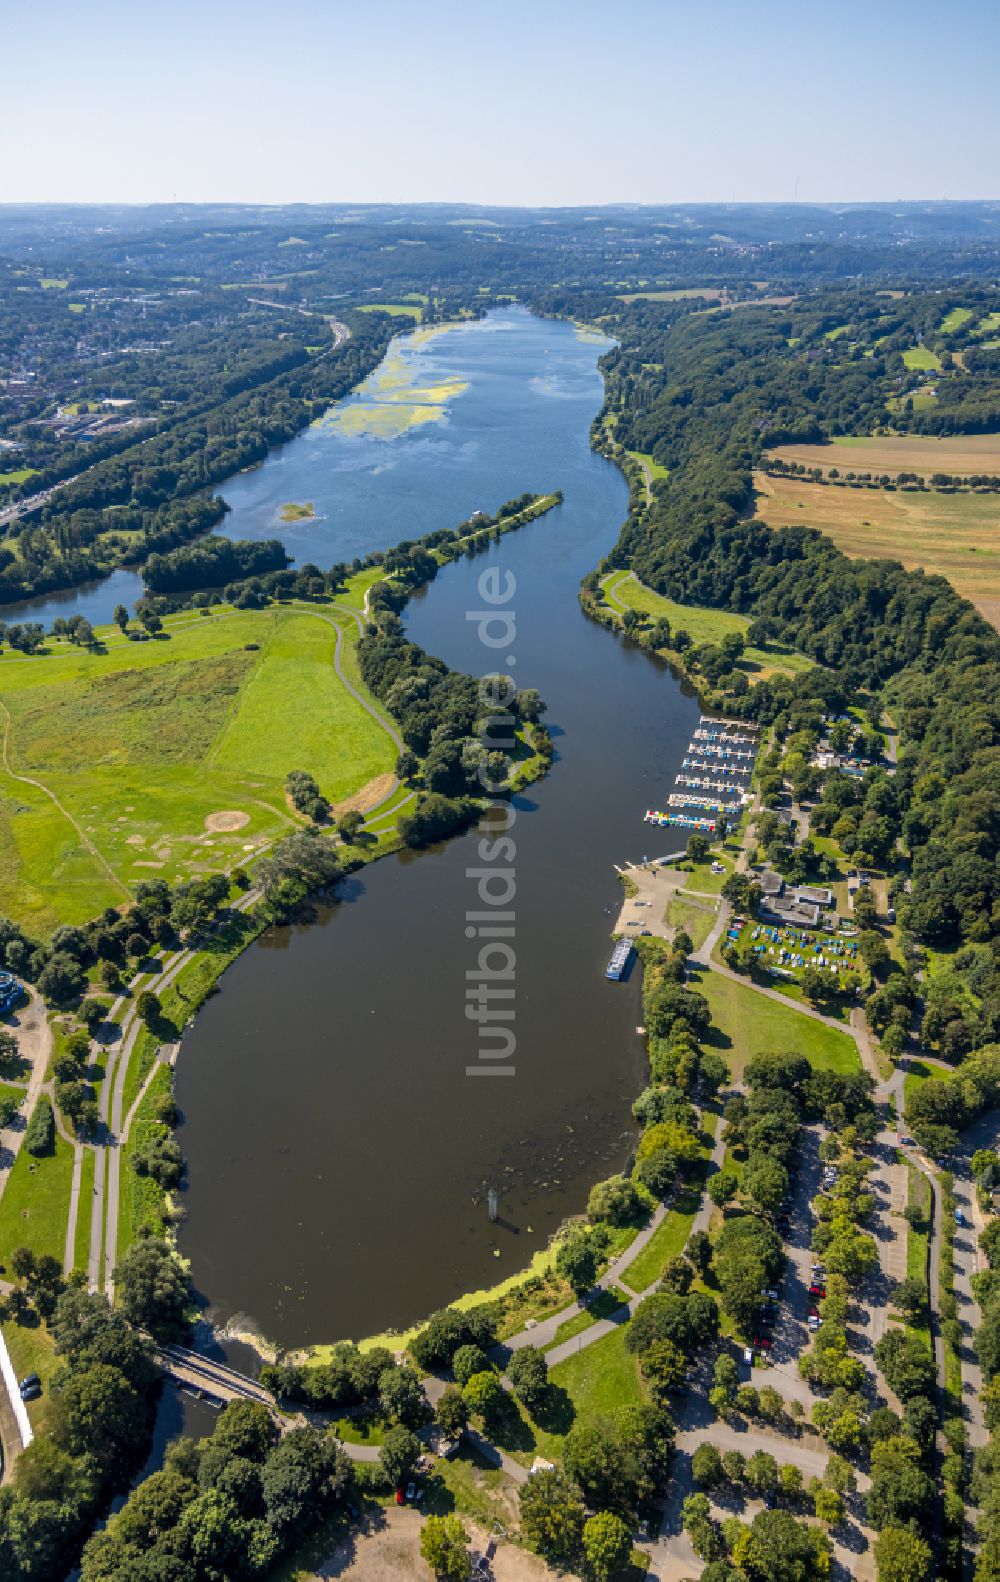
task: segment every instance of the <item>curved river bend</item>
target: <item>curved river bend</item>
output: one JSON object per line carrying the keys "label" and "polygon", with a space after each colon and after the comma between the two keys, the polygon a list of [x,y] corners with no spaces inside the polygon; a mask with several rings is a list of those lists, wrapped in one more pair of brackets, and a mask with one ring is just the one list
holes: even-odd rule
{"label": "curved river bend", "polygon": [[[430,853],[387,858],[357,877],[345,899],[312,925],[271,931],[235,963],[186,1036],[176,1076],[188,1177],[180,1245],[217,1318],[245,1317],[286,1346],[403,1327],[465,1291],[494,1283],[525,1266],[567,1214],[583,1209],[590,1183],[622,1167],[634,1141],[629,1109],[644,1076],[638,981],[613,986],[604,979],[611,924],[621,896],[613,864],[668,848],[641,820],[678,767],[698,707],[664,667],[587,620],[578,608],[578,584],[615,542],[628,502],[619,470],[589,449],[589,426],[603,399],[596,359],[609,343],[511,308],[480,323],[404,338],[360,391],[261,467],[224,485],[232,537],[282,535],[297,560],[326,565],[459,521],[527,490],[563,489],[564,506],[476,558],[447,567],[404,613],[410,637],[453,666],[479,674],[503,667],[544,694],[558,755],[552,773],[515,802],[516,1074],[503,1080],[465,1075],[478,1053],[478,1027],[465,1016],[467,973],[475,969],[478,944],[466,937],[467,913],[482,907],[466,869],[480,865],[477,831]],[[516,579],[514,635],[498,656],[484,648],[467,613],[483,607],[478,578],[494,562]],[[277,514],[285,501],[313,501],[318,520],[286,527]],[[491,1185],[500,1191],[499,1222],[490,1225],[484,1196]]]}

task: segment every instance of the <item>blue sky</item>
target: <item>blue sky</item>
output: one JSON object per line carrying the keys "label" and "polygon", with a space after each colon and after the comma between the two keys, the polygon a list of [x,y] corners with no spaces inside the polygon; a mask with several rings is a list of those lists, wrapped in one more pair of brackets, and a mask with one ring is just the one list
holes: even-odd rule
{"label": "blue sky", "polygon": [[1000,94],[997,90],[1000,0],[838,0],[817,5],[787,0],[509,0],[494,6],[471,0],[153,0],[52,0],[20,9],[9,27],[0,146],[0,201],[433,201],[583,205],[607,202],[1000,197]]}

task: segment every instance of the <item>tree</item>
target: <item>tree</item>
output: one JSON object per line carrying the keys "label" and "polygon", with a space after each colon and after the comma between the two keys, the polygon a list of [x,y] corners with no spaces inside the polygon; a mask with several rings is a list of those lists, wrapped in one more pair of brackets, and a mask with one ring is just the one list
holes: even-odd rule
{"label": "tree", "polygon": [[926,1286],[920,1278],[910,1276],[896,1283],[891,1297],[892,1305],[911,1320],[923,1311],[926,1301]]}
{"label": "tree", "polygon": [[779,1480],[777,1463],[774,1456],[764,1451],[757,1451],[747,1458],[745,1472],[746,1481],[751,1488],[760,1495],[764,1495],[777,1489]]}
{"label": "tree", "polygon": [[422,1426],[429,1416],[428,1404],[420,1381],[414,1369],[407,1366],[394,1367],[385,1370],[381,1376],[379,1386],[379,1398],[382,1414],[390,1420],[414,1428]]}
{"label": "tree", "polygon": [[607,1511],[598,1513],[586,1521],[583,1531],[583,1548],[596,1582],[606,1582],[613,1574],[624,1567],[631,1553],[631,1539],[629,1529],[619,1516]]}
{"label": "tree", "polygon": [[634,1183],[630,1178],[618,1175],[595,1185],[588,1198],[587,1212],[591,1221],[604,1221],[616,1227],[627,1225],[637,1218],[643,1207],[642,1200]]}
{"label": "tree", "polygon": [[104,1472],[118,1473],[128,1464],[147,1429],[148,1417],[146,1403],[118,1369],[106,1363],[97,1363],[73,1371],[53,1393],[55,1419],[51,1434],[56,1444],[74,1456],[91,1455]]}
{"label": "tree", "polygon": [[50,958],[38,976],[37,987],[42,997],[56,1005],[66,1005],[79,998],[85,990],[87,981],[85,970],[74,958],[63,952],[56,952]]}
{"label": "tree", "polygon": [[779,1469],[779,1483],[782,1493],[791,1498],[797,1498],[803,1491],[803,1475],[799,1467],[790,1463],[781,1465]]}
{"label": "tree", "polygon": [[916,1395],[932,1395],[935,1385],[934,1362],[917,1336],[900,1330],[890,1329],[883,1335],[874,1348],[875,1359],[890,1387],[903,1403]]}
{"label": "tree", "polygon": [[483,1350],[476,1344],[466,1344],[458,1347],[452,1358],[452,1371],[458,1384],[463,1388],[474,1375],[489,1370],[489,1363]]}
{"label": "tree", "polygon": [[436,1577],[449,1582],[465,1582],[472,1576],[472,1565],[468,1550],[469,1536],[457,1515],[450,1514],[442,1517],[431,1515],[426,1518],[420,1533],[420,1552]]}
{"label": "tree", "polygon": [[682,1389],[687,1379],[688,1363],[684,1354],[670,1339],[654,1340],[643,1354],[641,1363],[643,1375],[649,1386],[652,1397],[656,1403],[663,1406],[669,1393]]}
{"label": "tree", "polygon": [[929,1582],[933,1574],[933,1556],[929,1545],[909,1528],[889,1525],[885,1527],[875,1540],[874,1551],[877,1568],[878,1582]]}
{"label": "tree", "polygon": [[530,1413],[536,1410],[544,1401],[548,1392],[548,1370],[544,1353],[532,1346],[526,1346],[514,1352],[506,1369],[514,1391],[520,1398]]}
{"label": "tree", "polygon": [[506,1399],[504,1390],[496,1373],[491,1370],[473,1374],[464,1387],[463,1393],[471,1411],[488,1423],[498,1414]]}
{"label": "tree", "polygon": [[866,1499],[870,1523],[879,1530],[887,1526],[904,1526],[912,1519],[919,1521],[933,1500],[934,1484],[921,1465],[922,1450],[910,1436],[901,1435],[875,1443],[871,1456],[871,1486]]}
{"label": "tree", "polygon": [[566,1279],[578,1296],[590,1289],[596,1278],[600,1255],[603,1248],[601,1241],[581,1227],[574,1225],[561,1240],[556,1251],[556,1268],[561,1277]]}
{"label": "tree", "polygon": [[747,1198],[768,1214],[777,1213],[785,1199],[789,1183],[788,1171],[782,1163],[765,1153],[758,1153],[749,1159],[743,1174],[742,1187]]}
{"label": "tree", "polygon": [[129,614],[126,606],[120,603],[115,606],[113,613],[113,620],[123,634],[126,632],[129,621]]}
{"label": "tree", "polygon": [[579,1489],[564,1473],[556,1469],[542,1469],[531,1476],[522,1486],[519,1498],[521,1531],[528,1545],[553,1565],[569,1568],[575,1565],[580,1555],[585,1518],[585,1511]]}
{"label": "tree", "polygon": [[695,1482],[707,1488],[716,1486],[725,1476],[722,1459],[717,1449],[707,1442],[698,1445],[691,1458],[691,1471]]}
{"label": "tree", "polygon": [[338,831],[346,843],[354,843],[358,834],[364,823],[364,815],[357,810],[349,809],[339,816],[337,822]]}
{"label": "tree", "polygon": [[158,996],[152,991],[147,989],[140,993],[136,1002],[137,1012],[148,1027],[158,1021],[161,1016],[161,1005]]}
{"label": "tree", "polygon": [[710,1198],[717,1207],[722,1207],[732,1201],[736,1196],[739,1190],[739,1178],[736,1172],[722,1167],[708,1179],[707,1191]]}
{"label": "tree", "polygon": [[386,1430],[379,1451],[379,1463],[388,1482],[394,1488],[405,1484],[411,1474],[422,1451],[421,1443],[410,1430],[400,1425]]}
{"label": "tree", "polygon": [[130,1321],[162,1341],[173,1341],[185,1337],[187,1332],[187,1314],[191,1301],[191,1282],[182,1265],[165,1244],[156,1238],[144,1237],[134,1242],[114,1270],[114,1282],[120,1307]]}
{"label": "tree", "polygon": [[688,837],[686,849],[686,856],[691,862],[699,864],[705,861],[710,851],[710,843],[707,837],[696,833]]}
{"label": "tree", "polygon": [[695,1273],[693,1266],[683,1255],[677,1255],[668,1260],[663,1270],[660,1285],[661,1289],[683,1295],[690,1289]]}
{"label": "tree", "polygon": [[844,1516],[844,1505],[840,1494],[816,1482],[810,1485],[810,1492],[813,1499],[816,1518],[830,1525],[835,1525],[841,1522]]}
{"label": "tree", "polygon": [[449,1386],[444,1391],[437,1404],[436,1416],[438,1424],[446,1435],[454,1440],[460,1438],[468,1423],[469,1417],[469,1407],[460,1390],[453,1386]]}

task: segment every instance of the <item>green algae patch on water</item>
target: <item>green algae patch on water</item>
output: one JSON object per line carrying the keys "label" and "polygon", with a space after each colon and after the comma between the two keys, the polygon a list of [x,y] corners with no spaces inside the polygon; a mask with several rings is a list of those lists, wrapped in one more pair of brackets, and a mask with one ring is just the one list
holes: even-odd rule
{"label": "green algae patch on water", "polygon": [[[380,366],[360,388],[351,400],[334,409],[324,421],[324,426],[344,435],[392,439],[422,424],[446,421],[448,404],[468,389],[468,382],[456,376],[421,381],[420,363],[397,347],[390,350]],[[407,353],[423,346],[446,327],[435,327],[421,329],[407,337]]]}

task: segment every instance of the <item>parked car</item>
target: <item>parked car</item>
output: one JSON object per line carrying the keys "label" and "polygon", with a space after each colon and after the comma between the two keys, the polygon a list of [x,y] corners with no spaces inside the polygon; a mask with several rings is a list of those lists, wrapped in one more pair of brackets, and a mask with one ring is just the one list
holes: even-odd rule
{"label": "parked car", "polygon": [[411,1481],[407,1485],[405,1493],[405,1498],[407,1502],[414,1502],[416,1494],[416,1487],[415,1482]]}
{"label": "parked car", "polygon": [[395,1491],[395,1503],[400,1506],[405,1504],[405,1492],[402,1486],[398,1486]]}
{"label": "parked car", "polygon": [[31,1373],[19,1382],[19,1390],[22,1400],[27,1401],[39,1398],[42,1389],[41,1381],[37,1373]]}
{"label": "parked car", "polygon": [[964,1225],[965,1221],[964,1211],[959,1207],[955,1212],[955,1220],[957,1224]]}
{"label": "parked car", "polygon": [[768,1336],[759,1334],[753,1337],[753,1342],[754,1346],[761,1350],[768,1351],[772,1348],[773,1342]]}
{"label": "parked car", "polygon": [[808,1293],[810,1297],[818,1299],[823,1299],[826,1295],[825,1287],[817,1284],[810,1285]]}
{"label": "parked car", "polygon": [[900,1144],[903,1146],[915,1146],[915,1141],[913,1137],[909,1136],[904,1136],[900,1138]]}

